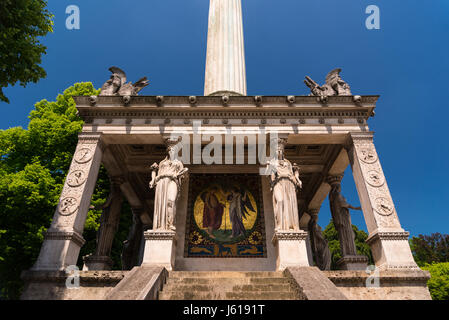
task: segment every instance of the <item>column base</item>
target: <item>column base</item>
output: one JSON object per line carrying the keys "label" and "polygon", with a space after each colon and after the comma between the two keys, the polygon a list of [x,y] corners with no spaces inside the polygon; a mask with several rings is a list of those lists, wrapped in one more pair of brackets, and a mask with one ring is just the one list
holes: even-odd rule
{"label": "column base", "polygon": [[400,270],[419,269],[413,257],[408,240],[409,236],[409,232],[399,231],[376,231],[367,238],[366,242],[370,245],[377,268],[381,270]]}
{"label": "column base", "polygon": [[358,255],[353,255],[349,256],[345,256],[338,260],[336,264],[338,269],[341,270],[351,270],[353,271],[358,270],[366,270],[368,265],[368,259],[366,256]]}
{"label": "column base", "polygon": [[44,237],[44,242],[41,248],[39,256],[31,270],[36,271],[64,270],[69,266],[76,265],[80,249],[84,245],[85,241],[79,233],[75,231],[56,230],[49,228]]}
{"label": "column base", "polygon": [[273,237],[272,242],[276,249],[277,253],[277,260],[276,269],[280,271],[286,269],[287,267],[302,266],[310,266],[307,252],[306,241],[308,233],[304,231],[300,230],[298,231],[276,231]]}
{"label": "column base", "polygon": [[172,231],[162,231],[144,231],[145,243],[144,255],[142,265],[153,265],[162,266],[169,270],[173,270],[175,258],[176,240],[176,232]]}
{"label": "column base", "polygon": [[84,264],[83,269],[83,271],[104,270],[112,270],[113,263],[112,259],[108,256],[107,256],[88,255],[83,257]]}

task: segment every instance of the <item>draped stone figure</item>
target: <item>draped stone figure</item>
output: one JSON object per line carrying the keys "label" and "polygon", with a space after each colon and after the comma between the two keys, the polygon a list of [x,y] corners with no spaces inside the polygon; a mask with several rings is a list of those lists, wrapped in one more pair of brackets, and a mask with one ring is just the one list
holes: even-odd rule
{"label": "draped stone figure", "polygon": [[296,164],[292,165],[289,160],[283,158],[283,152],[279,152],[280,157],[271,159],[268,165],[271,172],[271,188],[273,195],[273,200],[275,219],[275,231],[288,231],[290,230],[299,231],[299,224],[296,189],[302,187],[302,183],[299,177],[299,168]]}
{"label": "draped stone figure", "polygon": [[171,143],[168,147],[169,156],[168,156],[158,164],[154,163],[151,167],[152,171],[152,179],[150,183],[150,188],[156,187],[154,209],[153,230],[168,230],[175,231],[176,200],[178,198],[182,180],[189,169],[183,167],[182,162],[175,157],[175,146]]}
{"label": "draped stone figure", "polygon": [[97,210],[102,208],[102,214],[100,220],[100,227],[97,232],[96,243],[96,248],[94,253],[83,257],[85,270],[108,270],[112,268],[113,262],[110,256],[114,238],[119,226],[121,209],[123,201],[123,197],[120,186],[123,182],[123,179],[119,177],[114,177],[110,179],[111,191],[105,204],[98,207],[90,207]]}
{"label": "draped stone figure", "polygon": [[120,216],[120,212],[122,205],[123,201],[123,197],[120,188],[120,184],[115,181],[111,182],[111,192],[106,203],[103,206],[103,212],[101,216],[100,223],[100,227],[97,234],[97,246],[95,254],[97,256],[109,256],[112,248],[113,240],[114,236],[118,229]]}
{"label": "draped stone figure", "polygon": [[331,186],[331,190],[329,195],[329,199],[331,211],[333,222],[338,233],[342,255],[343,256],[356,256],[357,252],[355,244],[354,233],[352,226],[350,214],[349,209],[358,210],[362,209],[359,207],[354,207],[347,203],[346,199],[341,195],[341,188],[340,181],[334,178],[334,180],[330,182]]}
{"label": "draped stone figure", "polygon": [[143,231],[144,227],[141,221],[139,214],[140,209],[133,208],[133,222],[128,235],[127,239],[123,243],[123,249],[121,257],[122,265],[122,270],[130,270],[137,265],[137,260],[142,239],[143,235]]}
{"label": "draped stone figure", "polygon": [[323,236],[321,227],[317,224],[318,218],[318,214],[310,213],[311,220],[309,221],[309,225],[308,227],[312,244],[312,249],[315,260],[317,267],[321,270],[330,270],[331,262],[331,256],[327,241]]}

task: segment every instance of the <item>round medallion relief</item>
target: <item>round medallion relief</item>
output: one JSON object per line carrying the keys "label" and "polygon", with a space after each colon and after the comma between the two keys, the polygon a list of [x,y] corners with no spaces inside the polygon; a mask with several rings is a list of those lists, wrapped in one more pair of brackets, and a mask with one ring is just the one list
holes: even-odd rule
{"label": "round medallion relief", "polygon": [[67,184],[72,187],[77,187],[81,185],[85,182],[86,178],[86,174],[82,171],[81,170],[77,170],[70,173],[67,178]]}
{"label": "round medallion relief", "polygon": [[375,151],[368,147],[363,147],[365,148],[360,149],[359,154],[359,158],[364,162],[369,164],[373,163],[377,161],[377,156],[375,152]]}
{"label": "round medallion relief", "polygon": [[383,175],[376,170],[372,170],[367,173],[367,183],[374,187],[379,187],[383,185],[384,183],[384,179]]}
{"label": "round medallion relief", "polygon": [[76,198],[72,197],[67,197],[62,200],[61,201],[59,205],[59,213],[64,216],[68,216],[74,213],[78,210],[78,201]]}
{"label": "round medallion relief", "polygon": [[375,209],[379,214],[384,216],[388,216],[392,214],[394,210],[394,207],[392,203],[389,199],[381,197],[375,200]]}
{"label": "round medallion relief", "polygon": [[80,148],[75,154],[74,158],[76,162],[81,164],[84,163],[88,162],[92,159],[93,155],[93,151],[91,149],[87,148]]}

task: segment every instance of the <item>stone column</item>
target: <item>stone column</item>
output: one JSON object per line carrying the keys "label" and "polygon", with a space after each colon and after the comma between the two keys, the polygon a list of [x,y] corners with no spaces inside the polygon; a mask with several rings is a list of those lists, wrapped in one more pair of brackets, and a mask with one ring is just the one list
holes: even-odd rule
{"label": "stone column", "polygon": [[355,236],[352,227],[351,215],[350,210],[353,207],[345,207],[349,205],[341,194],[341,192],[336,190],[341,190],[341,182],[344,175],[335,175],[333,176],[328,176],[327,183],[331,186],[331,190],[329,196],[330,207],[335,228],[337,231],[340,244],[342,258],[336,262],[337,268],[343,270],[366,270],[368,261],[367,257],[362,255],[358,255],[355,242]]}
{"label": "stone column", "polygon": [[246,78],[242,15],[241,0],[211,0],[210,4],[206,62],[205,83],[204,95],[246,95],[247,90],[246,85]]}
{"label": "stone column", "polygon": [[418,268],[413,258],[408,240],[410,234],[402,229],[398,217],[373,141],[373,132],[367,132],[365,133],[351,133],[346,147],[350,161],[356,185],[369,235],[367,242],[370,246],[377,267],[381,269],[411,269]]}
{"label": "stone column", "polygon": [[103,147],[101,141],[101,134],[88,134],[80,133],[79,140],[74,155],[51,226],[46,232],[39,256],[32,270],[64,270],[67,266],[76,265],[80,249],[85,242],[82,236],[85,222],[90,205],[91,197],[95,187],[102,156],[103,152]]}
{"label": "stone column", "polygon": [[95,253],[84,258],[85,263],[84,270],[111,270],[112,268],[113,262],[110,256],[114,238],[119,226],[121,209],[123,202],[123,196],[120,188],[124,181],[123,177],[111,177],[111,189],[109,197],[103,208],[103,210],[100,222],[100,228],[98,232],[97,245]]}

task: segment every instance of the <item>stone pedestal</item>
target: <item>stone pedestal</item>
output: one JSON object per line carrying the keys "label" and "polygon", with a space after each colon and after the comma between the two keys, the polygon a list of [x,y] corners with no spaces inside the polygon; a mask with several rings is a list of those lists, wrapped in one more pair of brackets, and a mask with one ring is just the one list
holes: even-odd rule
{"label": "stone pedestal", "polygon": [[272,242],[276,249],[277,257],[276,270],[283,270],[288,267],[299,266],[310,266],[307,252],[306,241],[308,233],[304,231],[301,230],[297,231],[276,231],[273,237]]}
{"label": "stone pedestal", "polygon": [[395,270],[402,269],[411,270],[419,268],[415,262],[410,249],[409,240],[409,232],[385,232],[377,231],[370,235],[366,241],[370,246],[374,257],[376,257],[376,266],[382,270]]}
{"label": "stone pedestal", "polygon": [[108,256],[103,256],[89,255],[83,257],[84,262],[83,271],[102,270],[112,270],[113,263],[112,259]]}
{"label": "stone pedestal", "polygon": [[144,234],[145,240],[145,244],[144,255],[142,265],[153,265],[164,266],[168,271],[173,270],[174,263],[175,259],[176,239],[176,233],[173,231],[155,231],[145,231]]}
{"label": "stone pedestal", "polygon": [[340,270],[353,270],[351,271],[360,270],[366,270],[368,265],[368,259],[366,256],[358,255],[352,255],[350,256],[345,256],[338,260],[336,264],[337,264],[337,268]]}

